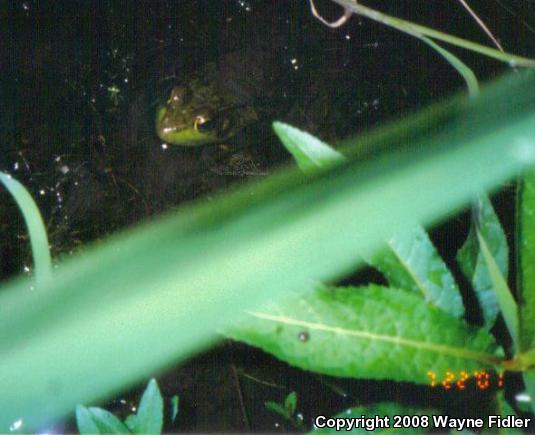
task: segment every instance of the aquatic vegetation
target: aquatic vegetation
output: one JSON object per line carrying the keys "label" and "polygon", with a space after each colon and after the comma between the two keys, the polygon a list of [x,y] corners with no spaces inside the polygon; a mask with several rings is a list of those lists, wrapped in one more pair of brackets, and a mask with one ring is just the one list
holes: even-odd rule
{"label": "aquatic vegetation", "polygon": [[[519,338],[524,347],[515,350],[516,359],[504,358],[494,337],[485,328],[475,329],[464,322],[455,286],[419,225],[430,224],[458,209],[483,191],[494,189],[535,160],[535,140],[533,102],[534,75],[508,76],[484,89],[476,100],[460,96],[396,124],[350,141],[338,151],[343,158],[296,130],[277,124],[275,128],[301,152],[301,167],[315,167],[306,161],[312,143],[317,161],[329,164],[306,174],[294,167],[226,194],[188,206],[152,222],[125,231],[60,263],[53,276],[29,293],[27,279],[4,284],[0,304],[7,314],[0,317],[0,381],[9,394],[1,398],[0,426],[5,428],[21,418],[27,430],[70,413],[78,402],[89,403],[116,392],[153,371],[186,358],[221,339],[220,331],[234,329],[236,337],[261,346],[306,368],[346,376],[401,380],[426,384],[436,363],[437,373],[451,363],[455,369],[481,367],[525,371],[529,383],[533,365],[532,328],[521,319],[532,318],[532,307],[520,306]],[[483,199],[476,229],[481,234],[464,257],[475,261],[475,268],[466,262],[466,269],[482,287],[489,280],[504,293],[494,299],[513,326],[515,312],[503,287],[503,265],[497,252],[503,248],[488,205]],[[333,283],[366,261],[385,271],[390,287],[374,285],[357,288],[311,287],[311,282]],[[404,252],[411,243],[426,253],[425,262],[406,266],[377,260],[377,251],[384,248],[386,239],[390,255]],[[408,271],[422,274],[428,304],[413,285],[405,289]],[[388,353],[394,347],[399,354],[395,369]],[[319,314],[300,317],[306,307],[314,307]],[[323,353],[312,352],[317,339],[322,339]],[[333,335],[346,341],[333,350]],[[422,331],[410,327],[414,318],[422,323]],[[281,312],[269,311],[268,302],[277,305]],[[406,360],[422,357],[420,365]],[[297,299],[283,301],[294,293]],[[370,348],[368,357],[360,351]]]}
{"label": "aquatic vegetation", "polygon": [[287,421],[294,427],[302,430],[304,425],[303,422],[303,416],[301,413],[297,413],[297,405],[298,397],[296,392],[292,390],[286,397],[282,403],[278,403],[274,401],[265,401],[265,407],[272,412],[279,415]]}
{"label": "aquatic vegetation", "polygon": [[162,432],[163,422],[163,410],[164,406],[162,397],[155,379],[151,379],[148,384],[141,398],[135,414],[130,414],[123,423],[111,413],[101,408],[93,407],[87,408],[79,404],[76,409],[76,417],[78,429],[81,434],[96,434],[115,433],[119,434],[142,433],[158,434]]}
{"label": "aquatic vegetation", "polygon": [[[354,14],[359,15],[393,28],[419,39],[428,38],[438,41],[444,42],[509,64],[513,66],[535,68],[535,60],[528,58],[507,53],[506,54],[498,43],[498,49],[496,49],[479,44],[421,25],[388,15],[379,11],[366,6],[354,0],[331,0],[343,7],[344,12],[341,18],[332,23],[328,22],[321,17],[317,11],[314,4],[314,0],[309,0],[312,13],[325,24],[331,27],[338,27],[344,24]],[[488,35],[488,30],[484,25],[478,24],[485,30]]]}
{"label": "aquatic vegetation", "polygon": [[[509,256],[505,234],[488,198],[479,194],[474,204],[473,226],[457,257],[461,269],[472,284],[484,323],[482,328],[475,329],[463,320],[465,311],[461,294],[452,274],[440,257],[424,230],[420,226],[400,236],[393,234],[387,240],[385,248],[366,258],[367,263],[383,273],[389,284],[388,288],[373,284],[363,287],[326,287],[315,284],[306,292],[288,297],[263,309],[250,312],[248,317],[227,330],[229,336],[260,348],[297,367],[332,376],[396,380],[464,390],[470,380],[480,389],[489,388],[492,369],[499,378],[495,383],[503,387],[502,370],[529,372],[535,365],[531,344],[523,349],[520,345],[519,324],[520,311],[507,284]],[[276,124],[275,129],[302,169],[309,172],[340,164],[341,155],[310,135],[283,124]],[[489,332],[494,326],[500,311],[512,339],[512,348],[506,353],[516,355],[509,360]],[[524,306],[530,314],[533,307]],[[372,410],[362,412],[373,416]]]}
{"label": "aquatic vegetation", "polygon": [[23,216],[27,226],[32,249],[35,272],[36,283],[40,285],[45,281],[51,277],[52,270],[52,266],[47,234],[40,212],[31,195],[19,182],[7,174],[0,172],[0,181],[9,192],[17,204]]}

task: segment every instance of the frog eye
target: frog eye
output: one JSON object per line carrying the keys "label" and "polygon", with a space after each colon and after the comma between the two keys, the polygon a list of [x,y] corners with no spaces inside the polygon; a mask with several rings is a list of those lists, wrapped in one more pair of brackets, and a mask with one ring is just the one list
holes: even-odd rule
{"label": "frog eye", "polygon": [[216,122],[207,116],[203,115],[198,115],[195,117],[194,124],[194,129],[199,132],[204,133],[212,131],[217,127]]}

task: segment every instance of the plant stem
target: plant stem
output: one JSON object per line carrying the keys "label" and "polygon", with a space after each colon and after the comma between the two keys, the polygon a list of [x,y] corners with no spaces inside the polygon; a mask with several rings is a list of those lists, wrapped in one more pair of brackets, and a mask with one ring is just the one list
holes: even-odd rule
{"label": "plant stem", "polygon": [[355,0],[332,0],[343,7],[346,10],[396,29],[413,36],[426,36],[438,40],[475,52],[482,54],[500,61],[508,63],[512,66],[535,68],[535,60],[524,57],[502,52],[496,49],[479,44],[442,32],[414,23],[385,14],[376,10],[365,6],[359,3]]}

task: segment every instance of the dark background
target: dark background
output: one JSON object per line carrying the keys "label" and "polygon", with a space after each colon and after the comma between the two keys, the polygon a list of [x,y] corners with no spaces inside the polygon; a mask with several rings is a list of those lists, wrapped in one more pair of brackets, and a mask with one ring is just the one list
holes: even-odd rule
{"label": "dark background", "polygon": [[[333,143],[415,110],[463,88],[463,80],[442,58],[418,40],[356,16],[340,29],[329,29],[312,17],[305,0],[57,1],[22,1],[0,1],[0,170],[7,171],[28,187],[37,200],[47,225],[53,253],[57,258],[71,253],[87,242],[103,238],[114,231],[198,197],[206,197],[250,178],[239,174],[222,175],[213,169],[225,164],[233,155],[246,149],[265,173],[290,160],[268,127],[274,119],[290,122]],[[240,345],[227,343],[158,378],[165,397],[180,395],[180,414],[177,423],[165,422],[167,431],[285,431],[294,429],[264,407],[264,400],[281,401],[292,389],[299,393],[298,407],[308,428],[313,415],[335,413],[348,406],[382,399],[447,408],[449,415],[463,415],[476,402],[483,412],[487,397],[474,390],[463,395],[442,393],[427,388],[389,383],[333,380],[292,369],[266,355]],[[257,124],[228,142],[225,153],[215,146],[195,148],[164,147],[154,133],[154,112],[174,84],[188,82],[209,63],[228,64],[232,58],[265,71],[265,78],[251,87],[260,118]],[[535,1],[521,0],[473,0],[469,2],[509,51],[525,55],[534,54]],[[486,44],[488,40],[457,1],[433,0],[377,1],[367,6]],[[0,277],[7,278],[31,266],[31,259],[22,219],[6,193],[0,193]],[[453,49],[483,81],[504,72],[506,66],[476,55]],[[461,216],[433,233],[440,251],[451,258],[457,246],[452,246],[452,233],[466,234],[466,216]],[[120,413],[128,413],[128,403],[137,402],[142,386],[105,406]],[[325,17],[336,18],[341,11],[327,0],[316,0]],[[511,224],[509,195],[504,194],[498,211],[506,224]],[[57,425],[56,430],[73,430],[72,421]],[[233,80],[231,76],[221,74],[221,80]]]}

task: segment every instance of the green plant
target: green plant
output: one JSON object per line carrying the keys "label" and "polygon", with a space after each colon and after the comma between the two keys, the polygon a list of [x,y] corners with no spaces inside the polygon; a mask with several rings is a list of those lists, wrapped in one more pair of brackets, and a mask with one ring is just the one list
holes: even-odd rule
{"label": "green plant", "polygon": [[297,394],[294,390],[288,394],[283,403],[278,403],[273,401],[269,401],[265,402],[265,407],[272,412],[284,418],[288,422],[296,429],[303,429],[303,418],[302,414],[296,414],[297,408]]}
{"label": "green plant", "polygon": [[115,433],[119,434],[142,433],[146,433],[157,434],[161,433],[163,424],[163,400],[155,379],[151,379],[148,384],[141,398],[136,414],[130,414],[123,423],[115,416],[111,413],[101,408],[95,407],[85,407],[79,404],[76,409],[76,418],[78,429],[81,434],[92,434]]}
{"label": "green plant", "polygon": [[[356,0],[331,0],[344,8],[344,14],[342,18],[334,23],[328,23],[319,15],[314,6],[314,0],[309,0],[310,2],[312,13],[325,24],[333,27],[337,27],[344,24],[352,14],[356,14],[390,27],[419,39],[426,43],[430,40],[435,40],[447,43],[509,64],[512,66],[535,68],[535,60],[524,57],[506,53],[500,48],[496,49],[479,44],[424,26],[395,17],[389,15],[361,4]],[[436,44],[432,48],[436,49]]]}
{"label": "green plant", "polygon": [[[372,284],[362,287],[328,287],[312,284],[309,291],[289,297],[264,309],[249,312],[249,317],[228,330],[229,336],[260,348],[297,367],[332,376],[381,379],[436,385],[438,375],[444,388],[465,389],[468,381],[475,376],[474,385],[484,390],[490,384],[488,370],[500,371],[507,370],[525,372],[527,389],[533,394],[531,373],[535,370],[535,344],[533,332],[533,289],[523,287],[520,292],[529,300],[523,306],[525,334],[520,335],[519,309],[507,285],[508,265],[508,247],[504,232],[488,198],[480,194],[473,206],[473,226],[457,257],[460,268],[471,283],[484,320],[483,327],[476,329],[463,321],[464,309],[461,294],[452,274],[440,257],[423,228],[419,227],[402,235],[390,234],[383,249],[366,258],[367,263],[383,273],[389,284],[388,288]],[[341,154],[312,136],[285,124],[276,123],[273,128],[304,171],[312,172],[339,164],[345,159]],[[535,196],[531,188],[525,187],[520,203],[524,236],[532,238],[535,231],[530,211],[535,203]],[[512,340],[512,348],[505,350],[514,357],[507,360],[504,352],[489,332],[501,311]],[[522,285],[534,286],[531,280],[533,264],[524,261],[522,271],[530,277]],[[533,246],[520,240],[522,258],[532,255]],[[377,414],[370,409],[365,412],[360,411],[370,415]],[[525,179],[530,183],[532,175]]]}
{"label": "green plant", "polygon": [[52,273],[52,266],[47,234],[40,212],[31,195],[19,182],[6,173],[0,172],[0,181],[5,187],[14,199],[22,214],[28,229],[29,237],[32,249],[35,272],[35,278],[38,285],[41,284],[50,278]]}
{"label": "green plant", "polygon": [[[534,75],[509,76],[483,90],[479,98],[469,102],[463,95],[397,124],[350,142],[344,152],[347,162],[306,176],[291,168],[261,182],[249,185],[214,200],[187,206],[154,222],[129,229],[60,263],[51,278],[29,293],[27,279],[5,284],[0,295],[0,305],[6,314],[0,318],[0,380],[6,395],[0,397],[0,427],[7,429],[14,420],[23,418],[25,431],[71,412],[76,403],[94,401],[121,389],[174,361],[181,360],[221,339],[216,331],[229,327],[243,311],[257,312],[269,301],[278,301],[292,292],[309,290],[311,280],[331,282],[352,271],[394,234],[402,236],[420,223],[428,224],[459,209],[478,192],[496,187],[535,159],[535,116],[532,98],[535,81]],[[467,331],[462,321],[438,310],[433,315],[442,322],[454,325],[457,340],[468,339],[472,350],[463,355],[485,355],[483,362],[492,364],[503,360],[491,352],[495,344],[486,332]],[[399,292],[398,299],[408,300],[416,311],[429,309],[415,293]],[[389,290],[377,287],[364,290],[377,296],[378,303],[391,301]],[[330,293],[320,288],[307,296],[320,304]],[[353,305],[366,303],[358,294]]]}

